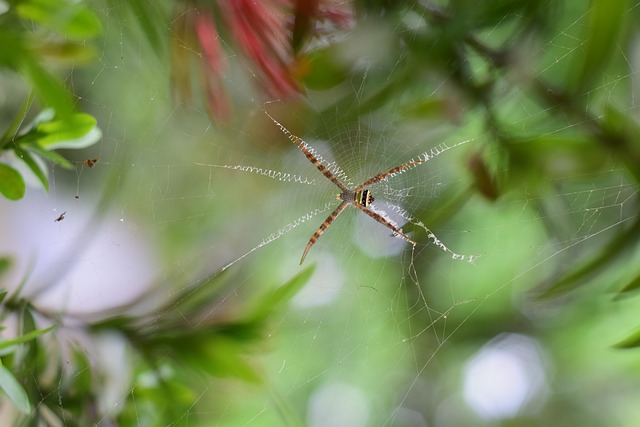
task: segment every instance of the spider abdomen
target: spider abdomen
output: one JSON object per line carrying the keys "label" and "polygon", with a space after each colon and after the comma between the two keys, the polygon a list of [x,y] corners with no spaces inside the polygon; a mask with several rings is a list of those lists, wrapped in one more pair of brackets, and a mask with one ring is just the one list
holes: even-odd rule
{"label": "spider abdomen", "polygon": [[368,190],[362,190],[354,193],[354,202],[362,206],[367,207],[374,202],[374,198],[370,191]]}

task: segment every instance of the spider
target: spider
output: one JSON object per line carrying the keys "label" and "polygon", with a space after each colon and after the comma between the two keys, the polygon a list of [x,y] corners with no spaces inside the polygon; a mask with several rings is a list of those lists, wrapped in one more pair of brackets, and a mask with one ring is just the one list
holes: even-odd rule
{"label": "spider", "polygon": [[342,182],[309,151],[305,142],[293,134],[267,113],[267,115],[281,130],[290,140],[294,142],[312,164],[330,181],[341,191],[336,195],[336,199],[342,202],[338,206],[326,219],[314,233],[311,237],[304,250],[300,262],[300,266],[303,263],[310,249],[332,223],[343,211],[349,205],[353,206],[366,214],[375,220],[393,231],[393,235],[403,238],[415,246],[417,243],[405,234],[398,228],[388,220],[370,208],[371,205],[374,201],[374,197],[368,187],[385,179],[407,168],[423,163],[428,159],[413,160],[403,164],[386,170],[376,175],[353,188],[349,188]]}

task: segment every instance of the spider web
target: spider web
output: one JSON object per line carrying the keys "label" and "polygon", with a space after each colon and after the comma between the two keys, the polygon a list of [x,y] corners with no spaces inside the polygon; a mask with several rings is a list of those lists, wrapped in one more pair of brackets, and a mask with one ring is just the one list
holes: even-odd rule
{"label": "spider web", "polygon": [[[415,248],[358,210],[348,207],[311,249],[304,264],[317,264],[311,280],[275,318],[264,344],[269,350],[249,356],[267,380],[263,387],[212,377],[201,378],[193,406],[166,425],[284,425],[292,413],[308,425],[365,426],[477,425],[541,410],[555,392],[581,387],[579,374],[565,372],[566,362],[554,352],[569,336],[541,331],[558,323],[582,322],[604,336],[621,338],[635,325],[631,303],[607,320],[572,311],[559,316],[557,305],[532,303],[523,295],[570,260],[598,247],[637,215],[637,191],[619,164],[595,173],[578,173],[553,183],[553,198],[525,188],[491,202],[479,196],[464,198],[472,185],[466,162],[494,139],[479,119],[418,121],[406,115],[401,101],[352,121],[341,121],[398,71],[402,57],[382,54],[361,57],[362,79],[342,83],[340,91],[352,94],[352,103],[334,105],[340,93],[309,93],[305,112],[273,99],[265,105],[252,90],[252,69],[227,45],[228,58],[234,69],[225,76],[225,85],[238,99],[237,118],[223,129],[213,127],[204,106],[175,104],[167,84],[170,71],[135,35],[135,23],[114,8],[103,8],[105,40],[96,65],[75,71],[68,79],[83,106],[98,117],[105,138],[77,160],[74,173],[51,169],[52,189],[46,196],[32,189],[21,206],[3,207],[3,234],[20,261],[12,277],[15,281],[29,272],[25,292],[47,313],[65,313],[69,320],[61,335],[64,342],[83,342],[91,361],[107,379],[99,410],[105,423],[125,405],[133,405],[142,426],[146,409],[135,394],[153,387],[152,374],[132,367],[133,351],[117,333],[91,336],[80,325],[119,314],[153,317],[158,325],[182,312],[180,302],[164,305],[181,292],[198,292],[224,271],[225,283],[210,306],[211,317],[234,310],[243,300],[286,281],[300,271],[299,258],[310,236],[337,205],[337,188],[322,175],[268,117],[265,110],[286,129],[302,138],[322,159],[323,163],[350,188],[387,169],[435,153],[429,160],[372,186],[375,210],[394,221],[419,242]],[[566,69],[577,46],[574,35],[587,19],[586,9],[566,16],[565,30],[536,48],[544,64],[538,76]],[[510,128],[561,137],[575,122],[561,116],[550,122],[517,91],[505,97],[513,113],[505,121]],[[625,74],[603,77],[602,87],[615,100],[623,85],[637,84],[637,75],[622,46],[613,49],[630,65]],[[511,412],[503,407],[506,399],[482,400],[481,395],[494,396],[495,383],[528,390]],[[434,83],[425,90],[424,100],[452,96],[446,85]],[[617,404],[623,406],[640,397],[628,387]],[[611,370],[611,382],[626,380],[622,367]],[[483,365],[491,356],[504,357],[498,367]],[[81,165],[84,158],[100,158],[94,169]],[[589,344],[577,344],[581,351],[595,351]],[[634,92],[628,110],[639,107]],[[596,352],[608,361],[612,356],[600,348]],[[492,377],[484,382],[474,368]],[[548,229],[550,223],[563,225],[560,231]],[[593,359],[583,359],[588,368],[595,369]],[[567,387],[552,381],[557,374]],[[65,221],[53,222],[64,211]]]}

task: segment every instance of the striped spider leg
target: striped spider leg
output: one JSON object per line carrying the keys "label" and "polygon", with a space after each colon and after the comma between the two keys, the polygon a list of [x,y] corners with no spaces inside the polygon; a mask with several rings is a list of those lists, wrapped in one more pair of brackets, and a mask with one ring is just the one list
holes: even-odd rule
{"label": "striped spider leg", "polygon": [[426,161],[424,160],[411,161],[401,165],[389,169],[378,174],[352,189],[350,189],[343,183],[310,152],[305,142],[293,134],[265,111],[265,113],[281,130],[291,141],[295,143],[313,165],[342,192],[336,195],[336,199],[342,201],[339,205],[326,219],[314,233],[311,237],[304,250],[300,261],[300,265],[304,262],[306,255],[319,238],[331,224],[344,210],[349,204],[360,210],[378,222],[392,230],[395,235],[403,238],[415,246],[417,243],[405,234],[387,219],[370,209],[369,207],[374,201],[374,197],[367,188],[372,185],[385,179],[407,168],[417,165]]}
{"label": "striped spider leg", "polygon": [[380,173],[359,185],[353,189],[348,189],[321,164],[313,156],[303,145],[299,145],[300,148],[316,167],[342,190],[335,198],[341,201],[339,206],[332,212],[311,237],[301,257],[300,264],[302,264],[308,252],[322,234],[348,205],[352,205],[380,223],[392,230],[394,234],[403,238],[412,244],[418,244],[381,215],[368,208],[375,201],[372,193],[366,188],[389,177],[403,169],[422,163],[424,161],[412,161]]}

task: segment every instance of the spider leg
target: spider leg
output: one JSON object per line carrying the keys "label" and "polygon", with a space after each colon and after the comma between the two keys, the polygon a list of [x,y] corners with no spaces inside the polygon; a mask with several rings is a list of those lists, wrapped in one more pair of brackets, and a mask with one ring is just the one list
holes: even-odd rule
{"label": "spider leg", "polygon": [[293,134],[264,110],[265,113],[280,129],[292,142],[294,142],[307,158],[323,175],[344,192],[349,189],[337,178],[306,148],[307,144],[300,138]]}
{"label": "spider leg", "polygon": [[344,192],[349,189],[337,178],[306,148],[306,144],[299,138],[291,133],[290,139],[294,141],[312,164],[327,178],[339,188]]}
{"label": "spider leg", "polygon": [[359,204],[354,204],[354,206],[374,219],[378,222],[384,225],[390,229],[396,234],[402,237],[409,242],[415,246],[417,243],[397,228],[387,220],[383,217],[375,212],[370,210]]}
{"label": "spider leg", "polygon": [[300,265],[303,263],[308,252],[322,234],[338,216],[346,207],[349,204],[345,201],[343,201],[326,219],[315,232],[310,239],[303,253],[300,261]]}
{"label": "spider leg", "polygon": [[394,167],[387,170],[378,174],[356,187],[353,191],[357,192],[373,184],[383,180],[389,176],[394,174],[398,172],[403,169],[420,164],[425,162],[425,160],[417,160],[408,162],[399,166]]}

